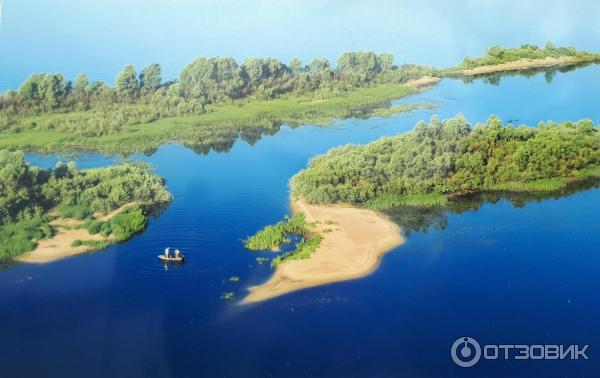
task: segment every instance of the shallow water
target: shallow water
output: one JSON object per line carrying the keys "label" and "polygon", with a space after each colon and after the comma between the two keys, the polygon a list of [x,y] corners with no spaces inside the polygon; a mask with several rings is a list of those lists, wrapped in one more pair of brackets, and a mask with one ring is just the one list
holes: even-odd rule
{"label": "shallow water", "polygon": [[[74,376],[98,377],[261,376],[404,376],[427,377],[450,376],[591,376],[600,370],[600,330],[595,323],[600,316],[600,283],[598,245],[600,238],[600,189],[589,189],[561,198],[528,203],[519,209],[506,200],[484,204],[479,210],[447,215],[446,228],[412,233],[405,244],[385,256],[378,271],[363,279],[304,290],[260,304],[243,307],[220,299],[221,293],[233,291],[239,300],[249,286],[265,281],[272,272],[268,264],[258,264],[254,258],[271,254],[245,251],[240,240],[288,213],[288,180],[314,155],[344,143],[364,143],[411,129],[417,121],[437,114],[443,119],[461,112],[473,122],[485,121],[490,114],[534,125],[539,121],[589,118],[600,123],[600,110],[595,100],[600,77],[600,66],[590,66],[567,73],[557,73],[549,83],[544,75],[503,77],[498,86],[478,80],[468,85],[456,80],[445,80],[430,90],[399,102],[436,102],[440,108],[415,112],[388,119],[342,120],[327,128],[308,126],[292,129],[284,127],[275,136],[267,136],[252,145],[239,140],[229,152],[200,155],[179,145],[163,146],[152,156],[136,155],[130,158],[152,162],[176,198],[159,217],[152,219],[147,230],[129,241],[98,252],[43,265],[18,264],[0,271],[0,370],[5,377]],[[449,346],[460,336],[472,336],[482,343],[511,344],[590,344],[587,361],[482,361],[472,369],[461,369],[452,363]],[[188,256],[185,265],[166,267],[155,258],[165,246],[178,247]],[[80,168],[113,164],[117,158],[88,154],[77,157]],[[29,161],[41,166],[53,166],[60,157],[30,155]],[[238,284],[227,281],[234,274],[242,278]]]}

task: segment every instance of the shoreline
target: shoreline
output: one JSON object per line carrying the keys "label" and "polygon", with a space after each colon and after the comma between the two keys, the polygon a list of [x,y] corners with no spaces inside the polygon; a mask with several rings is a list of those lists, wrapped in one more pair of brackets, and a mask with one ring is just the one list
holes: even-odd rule
{"label": "shoreline", "polygon": [[509,71],[530,69],[566,65],[576,64],[581,62],[575,57],[563,56],[558,58],[553,58],[549,57],[542,59],[520,59],[515,61],[493,65],[487,65],[459,71],[459,74],[466,76],[471,76],[494,73]]}
{"label": "shoreline", "polygon": [[308,259],[288,261],[277,266],[271,278],[264,283],[250,288],[247,296],[242,300],[241,304],[255,303],[307,288],[364,277],[373,272],[378,266],[382,256],[404,242],[399,226],[380,213],[370,210],[351,207],[316,205],[297,200],[291,202],[291,208],[294,213],[303,212],[308,222],[318,222],[318,232],[324,237],[319,246]]}
{"label": "shoreline", "polygon": [[[90,234],[88,230],[84,228],[75,228],[84,222],[73,219],[57,218],[49,223],[56,229],[56,234],[51,238],[39,240],[35,249],[13,258],[14,261],[24,263],[42,264],[56,261],[68,257],[96,251],[98,249],[88,245],[72,246],[72,243],[76,240],[106,241],[112,243],[116,242],[112,236],[104,237],[99,234]],[[95,220],[104,222],[108,221],[125,209],[138,203],[132,202],[112,211],[107,214],[96,214],[94,217]]]}
{"label": "shoreline", "polygon": [[415,89],[422,89],[426,87],[432,86],[442,80],[442,78],[433,76],[423,76],[418,79],[409,80],[404,84]]}

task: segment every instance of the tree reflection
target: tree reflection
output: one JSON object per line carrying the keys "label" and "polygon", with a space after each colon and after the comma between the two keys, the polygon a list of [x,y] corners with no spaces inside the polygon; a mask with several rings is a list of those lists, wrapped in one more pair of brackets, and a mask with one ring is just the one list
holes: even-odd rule
{"label": "tree reflection", "polygon": [[488,203],[495,204],[503,200],[509,201],[516,208],[524,208],[528,203],[535,202],[539,202],[550,199],[556,199],[594,188],[600,187],[600,179],[593,178],[579,182],[570,184],[562,190],[551,192],[489,192],[466,195],[449,201],[447,206],[441,207],[422,208],[409,206],[404,206],[391,209],[385,211],[392,219],[396,223],[401,227],[407,236],[414,232],[422,232],[426,233],[430,230],[443,230],[447,228],[448,223],[447,214],[461,214],[468,211],[475,211],[480,209],[484,204]]}
{"label": "tree reflection", "polygon": [[500,84],[502,77],[512,77],[516,76],[528,78],[534,77],[540,74],[543,74],[546,82],[550,85],[557,73],[566,73],[577,69],[586,67],[596,63],[590,62],[584,62],[586,63],[581,63],[558,66],[550,67],[533,68],[507,71],[494,73],[481,74],[466,76],[457,76],[456,78],[462,80],[465,85],[469,85],[478,80],[480,80],[487,84],[498,86]]}

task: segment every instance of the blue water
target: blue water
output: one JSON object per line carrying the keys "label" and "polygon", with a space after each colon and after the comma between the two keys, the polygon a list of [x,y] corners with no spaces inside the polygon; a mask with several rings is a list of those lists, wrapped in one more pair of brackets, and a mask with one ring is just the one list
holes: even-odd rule
{"label": "blue water", "polygon": [[[229,152],[200,155],[179,145],[165,145],[151,156],[135,155],[129,158],[149,161],[166,180],[175,200],[141,235],[103,251],[41,265],[18,264],[0,271],[0,372],[2,377],[201,377],[322,377],[438,377],[442,376],[503,377],[555,376],[592,377],[600,370],[600,283],[598,247],[600,240],[600,189],[587,189],[561,198],[530,202],[518,209],[506,199],[484,204],[477,210],[445,214],[445,228],[411,233],[406,243],[385,256],[377,272],[362,279],[304,290],[248,307],[219,299],[222,293],[232,291],[241,299],[249,286],[266,281],[272,272],[268,264],[257,264],[255,257],[273,255],[245,251],[240,241],[264,225],[281,219],[288,210],[288,181],[312,156],[344,143],[364,143],[411,129],[417,121],[438,114],[442,119],[461,112],[473,122],[484,121],[491,114],[534,125],[539,121],[589,118],[600,123],[600,110],[595,100],[600,78],[600,66],[591,66],[567,73],[558,73],[549,84],[543,75],[503,77],[498,86],[478,80],[470,84],[448,79],[432,89],[400,102],[436,102],[439,108],[386,119],[342,120],[327,128],[305,126],[294,129],[284,127],[276,135],[264,137],[252,146],[239,140]],[[587,361],[482,361],[470,370],[455,366],[450,357],[450,345],[460,336],[472,336],[483,344],[590,344]],[[182,266],[164,267],[155,257],[166,246],[179,247],[189,258]],[[118,158],[87,154],[77,157],[80,168],[113,164]],[[29,161],[40,166],[52,166],[62,157],[29,155]],[[242,278],[238,285],[227,281],[233,274]]]}

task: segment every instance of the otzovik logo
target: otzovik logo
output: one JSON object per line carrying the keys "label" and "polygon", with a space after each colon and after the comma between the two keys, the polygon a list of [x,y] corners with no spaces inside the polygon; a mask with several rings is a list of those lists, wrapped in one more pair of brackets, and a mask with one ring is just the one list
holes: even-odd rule
{"label": "otzovik logo", "polygon": [[563,360],[567,359],[574,360],[589,360],[587,353],[589,344],[582,345],[570,344],[572,345],[554,344],[486,344],[481,346],[479,342],[471,337],[460,337],[451,345],[451,357],[455,364],[464,368],[468,368],[477,364],[481,358],[488,360]]}
{"label": "otzovik logo", "polygon": [[479,343],[474,339],[470,337],[459,337],[453,344],[451,348],[451,355],[453,360],[457,365],[465,368],[475,366],[473,365],[477,364],[481,357],[481,347]]}

